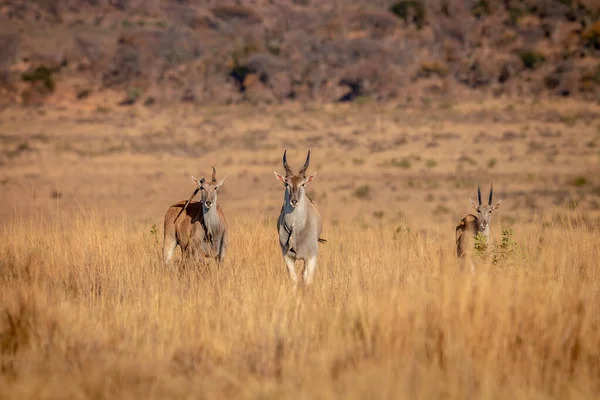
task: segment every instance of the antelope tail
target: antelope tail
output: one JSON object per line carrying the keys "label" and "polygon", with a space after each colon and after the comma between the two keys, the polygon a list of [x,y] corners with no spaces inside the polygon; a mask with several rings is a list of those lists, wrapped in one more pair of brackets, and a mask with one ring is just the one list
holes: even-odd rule
{"label": "antelope tail", "polygon": [[322,238],[318,238],[318,242],[321,243],[327,243],[327,240]]}

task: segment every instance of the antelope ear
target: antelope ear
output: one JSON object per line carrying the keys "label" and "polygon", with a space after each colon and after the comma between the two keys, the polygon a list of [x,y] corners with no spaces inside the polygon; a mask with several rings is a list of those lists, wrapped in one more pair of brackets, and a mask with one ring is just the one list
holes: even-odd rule
{"label": "antelope ear", "polygon": [[222,178],[219,182],[217,186],[220,188],[223,184],[225,180],[227,177],[227,175],[224,175],[226,176]]}
{"label": "antelope ear", "polygon": [[193,176],[191,176],[191,179],[196,183],[198,187],[201,187],[202,183],[204,183],[204,178],[203,178],[200,180],[197,179]]}
{"label": "antelope ear", "polygon": [[274,173],[276,177],[280,182],[285,184],[285,177],[275,171],[274,172]]}
{"label": "antelope ear", "polygon": [[502,200],[501,199],[493,206],[493,210],[494,210],[498,209],[500,205]]}
{"label": "antelope ear", "polygon": [[474,201],[470,199],[471,206],[476,210],[478,210],[479,207],[478,206]]}
{"label": "antelope ear", "polygon": [[313,181],[316,176],[317,172],[314,173],[306,178],[305,184],[307,184]]}

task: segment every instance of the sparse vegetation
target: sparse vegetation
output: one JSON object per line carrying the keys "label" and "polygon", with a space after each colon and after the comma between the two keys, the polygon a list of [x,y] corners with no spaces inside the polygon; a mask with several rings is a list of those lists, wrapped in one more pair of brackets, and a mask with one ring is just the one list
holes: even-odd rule
{"label": "sparse vegetation", "polygon": [[488,244],[485,236],[480,232],[479,231],[475,237],[474,245],[476,253],[480,258],[485,258],[488,247]]}
{"label": "sparse vegetation", "polygon": [[[213,396],[254,397],[270,393],[287,393],[292,383],[294,396],[336,398],[342,389],[347,399],[363,398],[364,392],[381,399],[390,393],[403,397],[416,393],[457,393],[448,398],[483,397],[491,391],[515,399],[525,390],[551,399],[575,389],[579,397],[594,398],[598,377],[594,368],[600,356],[595,329],[585,329],[600,324],[600,315],[596,313],[597,287],[583,277],[599,274],[595,251],[600,245],[598,234],[576,227],[552,225],[542,232],[532,225],[504,231],[493,262],[480,265],[475,274],[459,273],[450,245],[415,234],[407,224],[371,227],[342,222],[328,232],[341,245],[332,245],[322,254],[325,267],[317,273],[314,287],[293,295],[268,224],[238,223],[232,245],[236,255],[220,268],[186,265],[180,270],[165,270],[158,261],[159,247],[146,226],[86,215],[73,220],[36,220],[37,229],[11,223],[0,237],[0,332],[2,351],[0,378],[3,393],[12,398],[14,393],[38,393],[40,386],[50,396],[71,398],[89,390],[102,397],[125,396],[147,399]],[[472,386],[464,375],[486,384]],[[405,361],[411,359],[420,366],[417,372]],[[536,256],[524,260],[521,252],[533,252]],[[361,379],[366,373],[378,379]],[[516,245],[517,234],[524,241]]]}
{"label": "sparse vegetation", "polygon": [[375,217],[377,219],[382,219],[385,214],[384,211],[380,210],[375,210],[377,211],[373,211],[373,217]]}
{"label": "sparse vegetation", "polygon": [[524,67],[531,70],[535,69],[539,66],[546,61],[546,57],[541,53],[537,52],[533,50],[520,50],[518,55]]}
{"label": "sparse vegetation", "polygon": [[483,16],[490,15],[491,9],[490,10],[490,5],[488,0],[479,0],[473,7],[471,10],[472,14],[477,18],[482,18]]}
{"label": "sparse vegetation", "polygon": [[423,62],[420,67],[420,76],[425,77],[435,76],[444,77],[449,73],[447,65],[440,62]]}
{"label": "sparse vegetation", "polygon": [[595,49],[600,49],[600,21],[593,23],[593,25],[583,33],[582,38],[585,45],[587,47]]}
{"label": "sparse vegetation", "polygon": [[360,198],[358,199],[364,200],[370,198],[371,193],[371,189],[370,186],[366,185],[361,185],[355,189],[353,193],[355,197]]}
{"label": "sparse vegetation", "polygon": [[434,159],[430,159],[426,161],[425,165],[429,168],[433,168],[437,166],[438,165],[437,161],[433,160]]}
{"label": "sparse vegetation", "polygon": [[515,234],[513,229],[503,229],[501,235],[501,240],[500,245],[495,247],[493,255],[493,263],[497,264],[514,256],[518,245],[514,239],[514,234]]}
{"label": "sparse vegetation", "polygon": [[472,166],[476,166],[477,164],[477,163],[474,159],[469,156],[465,155],[463,155],[458,159],[459,163],[464,163]]}
{"label": "sparse vegetation", "polygon": [[55,88],[55,82],[53,76],[53,72],[50,68],[43,66],[39,66],[32,71],[28,72],[22,74],[22,80],[26,82],[36,83],[40,82],[47,91],[53,92]]}
{"label": "sparse vegetation", "polygon": [[580,187],[585,186],[588,182],[586,178],[582,176],[577,176],[572,182],[573,186]]}
{"label": "sparse vegetation", "polygon": [[[4,108],[0,124],[0,189],[4,195],[0,231],[0,397],[11,398],[272,398],[526,398],[596,398],[600,380],[597,369],[600,352],[596,327],[600,325],[597,259],[600,183],[593,179],[598,153],[586,144],[599,139],[596,103],[531,103],[528,99],[510,98],[515,109],[508,115],[502,98],[491,104],[457,104],[451,112],[375,102],[364,107],[307,105],[210,107],[202,104],[181,106],[118,108],[103,93],[77,103],[72,90],[66,95],[75,107]],[[184,262],[165,269],[161,264],[162,220],[166,206],[187,198],[193,188],[188,176],[209,177],[212,164],[229,175],[230,188],[221,197],[233,230],[228,259],[219,267]],[[307,189],[322,211],[324,226],[319,265],[313,287],[291,290],[274,229],[283,189],[272,175],[273,168],[281,172],[281,148],[288,148],[294,170],[303,163],[299,150],[312,149],[310,171],[319,173]],[[475,200],[478,181],[485,190],[494,181],[495,200],[503,199],[502,208],[494,217],[491,243],[473,272],[459,268],[455,255],[455,228],[460,216],[472,211],[467,199]],[[577,133],[561,124],[560,113],[577,117]],[[407,158],[413,169],[395,168],[386,163],[393,157]],[[142,100],[156,91],[132,84],[117,89],[123,95],[129,86],[144,88]],[[479,165],[457,172],[454,168],[471,160]],[[98,104],[114,106],[110,113],[93,111]],[[533,138],[541,150],[526,153]],[[486,170],[492,156],[498,159],[495,170]],[[21,148],[23,156],[10,158],[8,152]],[[439,163],[433,170],[425,169],[432,158]],[[51,177],[45,176],[43,165],[51,166]],[[557,153],[555,166],[545,157]],[[587,179],[582,186],[575,186],[578,176]],[[379,144],[378,152],[370,152],[373,141]],[[435,139],[437,148],[424,147]]]}
{"label": "sparse vegetation", "polygon": [[577,118],[575,115],[571,114],[564,114],[566,115],[561,115],[560,118],[561,122],[567,126],[570,127],[574,126],[576,124]]}
{"label": "sparse vegetation", "polygon": [[405,157],[406,158],[398,159],[394,158],[384,163],[384,166],[388,166],[402,168],[407,169],[411,168],[411,163],[410,159]]}
{"label": "sparse vegetation", "polygon": [[494,158],[493,158],[488,161],[488,168],[490,168],[490,169],[495,167],[497,163],[497,160]]}
{"label": "sparse vegetation", "polygon": [[426,9],[423,0],[402,0],[393,4],[390,9],[391,12],[401,18],[405,23],[410,24],[414,24],[419,30],[423,27],[425,23]]}
{"label": "sparse vegetation", "polygon": [[96,112],[105,114],[110,112],[111,110],[110,108],[98,105],[96,108]]}
{"label": "sparse vegetation", "polygon": [[[598,83],[594,72],[588,71],[590,61],[598,56],[600,31],[596,13],[580,3],[567,5],[556,1],[529,0],[525,3],[511,0],[501,4],[488,0],[472,0],[464,4],[456,0],[399,0],[369,4],[351,1],[324,11],[316,1],[294,0],[295,7],[281,8],[277,2],[252,3],[247,0],[226,3],[177,1],[164,6],[122,6],[126,0],[115,0],[105,9],[102,1],[88,1],[86,7],[67,5],[64,0],[54,0],[51,7],[28,6],[20,0],[6,3],[3,13],[16,24],[11,32],[0,35],[0,85],[14,86],[21,77],[9,71],[23,71],[17,64],[22,44],[43,41],[55,29],[77,38],[56,43],[48,48],[26,45],[33,52],[26,57],[53,70],[52,80],[71,88],[71,81],[95,88],[101,84],[107,88],[126,91],[128,87],[165,88],[154,93],[161,104],[181,101],[179,94],[192,84],[196,100],[219,105],[239,103],[265,104],[287,100],[367,103],[394,99],[406,104],[420,104],[424,107],[452,108],[454,103],[447,100],[463,92],[456,84],[494,96],[512,93],[514,86],[523,87],[524,93],[591,98]],[[257,54],[269,55],[275,61],[268,71],[246,74],[248,57]],[[578,25],[577,31],[559,40],[555,34],[562,21]],[[49,101],[49,97],[29,92],[20,96],[22,102],[34,105]],[[474,54],[472,49],[481,47],[482,32],[489,32],[489,55]],[[29,28],[31,21],[55,21],[49,32]],[[333,93],[331,84],[347,86],[347,93]],[[257,84],[246,94],[245,77]],[[19,103],[19,96],[10,96],[10,103]],[[238,85],[226,84],[229,79],[238,80]],[[569,78],[577,70],[581,79]],[[434,78],[425,86],[422,78]],[[339,33],[342,25],[349,35]],[[442,44],[438,37],[449,39]],[[69,17],[62,15],[68,9]],[[87,35],[97,31],[103,34]]]}
{"label": "sparse vegetation", "polygon": [[451,210],[446,206],[442,204],[438,204],[434,210],[433,209],[433,214],[436,215],[448,214],[451,213]]}

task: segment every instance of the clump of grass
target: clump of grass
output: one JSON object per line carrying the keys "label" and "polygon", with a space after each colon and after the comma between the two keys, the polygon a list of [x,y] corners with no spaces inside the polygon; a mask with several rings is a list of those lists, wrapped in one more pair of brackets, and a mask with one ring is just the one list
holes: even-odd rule
{"label": "clump of grass", "polygon": [[488,0],[480,0],[472,7],[471,11],[472,15],[479,19],[483,16],[488,15],[490,15],[491,9],[490,10],[490,5]]}
{"label": "clump of grass", "polygon": [[95,111],[99,113],[105,114],[110,112],[111,110],[110,108],[103,106],[98,105]]}
{"label": "clump of grass", "polygon": [[134,87],[129,87],[127,91],[127,99],[134,101],[138,99],[138,98],[142,96],[143,92],[141,88],[133,86]]}
{"label": "clump of grass", "polygon": [[488,246],[486,237],[480,232],[479,231],[475,237],[474,245],[475,249],[477,255],[481,257],[485,256],[486,251]]}
{"label": "clump of grass", "polygon": [[566,115],[561,115],[560,118],[561,122],[567,126],[570,127],[574,126],[576,123],[577,118],[575,115],[569,114],[564,114]]}
{"label": "clump of grass", "polygon": [[425,165],[429,168],[433,168],[437,166],[439,164],[434,159],[430,159],[426,161]]}
{"label": "clump of grass", "polygon": [[44,88],[51,92],[55,91],[55,83],[54,79],[52,75],[54,71],[47,67],[43,66],[39,66],[32,71],[23,73],[21,77],[23,81],[35,83],[36,82],[41,82]]}
{"label": "clump of grass", "polygon": [[577,187],[581,187],[586,185],[588,183],[587,179],[583,176],[577,176],[572,182],[573,186]]}
{"label": "clump of grass", "polygon": [[352,160],[353,164],[357,166],[364,165],[365,162],[364,159],[360,158],[353,158]]}
{"label": "clump of grass", "polygon": [[524,67],[532,70],[537,68],[546,61],[546,57],[542,53],[531,50],[523,50],[517,53]]}
{"label": "clump of grass", "polygon": [[420,0],[403,0],[395,3],[390,7],[390,12],[391,12],[403,20],[408,24],[414,24],[419,30],[423,27],[425,23],[426,11],[424,1]]}
{"label": "clump of grass", "polygon": [[434,210],[433,209],[433,214],[436,215],[448,214],[451,213],[451,210],[446,206],[442,204],[438,204]]}
{"label": "clump of grass", "polygon": [[358,187],[354,190],[353,195],[359,199],[364,200],[370,198],[371,194],[371,187],[365,184]]}
{"label": "clump of grass", "polygon": [[493,263],[496,264],[502,261],[512,257],[515,255],[518,245],[514,239],[514,231],[509,228],[507,229],[503,229],[501,235],[501,240],[500,245],[494,248],[493,257]]}
{"label": "clump of grass", "polygon": [[472,166],[476,166],[477,164],[477,163],[474,159],[469,156],[465,155],[463,155],[458,159],[459,163],[464,163]]}
{"label": "clump of grass", "polygon": [[497,160],[494,158],[493,158],[488,161],[488,168],[494,168],[497,164]]}
{"label": "clump of grass", "polygon": [[428,77],[435,76],[444,77],[448,75],[449,71],[447,65],[443,63],[438,61],[432,62],[423,62],[420,67],[419,75],[424,77]]}
{"label": "clump of grass", "polygon": [[385,214],[384,211],[380,210],[375,210],[377,211],[373,211],[372,216],[378,219],[382,219]]}
{"label": "clump of grass", "polygon": [[16,157],[27,151],[31,150],[31,147],[29,143],[30,142],[24,141],[15,146],[17,147],[11,151],[9,151],[5,154],[9,157]]}
{"label": "clump of grass", "polygon": [[383,165],[388,166],[389,166],[407,169],[411,168],[411,162],[408,158],[404,157],[406,158],[398,159],[394,158],[390,160]]}
{"label": "clump of grass", "polygon": [[600,21],[593,24],[590,28],[583,33],[582,38],[585,46],[591,48],[600,49]]}

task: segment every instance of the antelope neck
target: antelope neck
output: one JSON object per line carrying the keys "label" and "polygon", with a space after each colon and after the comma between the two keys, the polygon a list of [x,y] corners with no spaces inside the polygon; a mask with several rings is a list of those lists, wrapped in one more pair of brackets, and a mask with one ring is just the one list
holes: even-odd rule
{"label": "antelope neck", "polygon": [[296,224],[300,221],[304,221],[305,220],[307,204],[306,193],[299,197],[297,207],[291,207],[289,196],[286,194],[284,205],[285,219],[286,224],[290,227],[293,225],[298,228],[300,227]]}
{"label": "antelope neck", "polygon": [[205,225],[207,230],[211,231],[215,231],[219,224],[219,217],[217,211],[217,204],[213,203],[211,207],[207,209],[203,204],[203,212]]}

